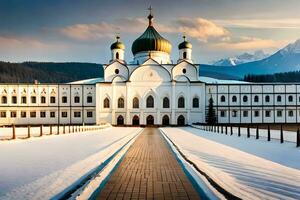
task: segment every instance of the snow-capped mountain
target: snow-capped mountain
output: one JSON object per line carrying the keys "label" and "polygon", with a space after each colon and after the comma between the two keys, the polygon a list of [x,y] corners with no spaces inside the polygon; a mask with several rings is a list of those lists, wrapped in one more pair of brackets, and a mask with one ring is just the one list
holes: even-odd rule
{"label": "snow-capped mountain", "polygon": [[252,54],[248,53],[246,53],[233,57],[231,57],[219,60],[213,63],[213,65],[220,66],[235,66],[241,64],[242,64],[259,60],[261,60],[269,56],[270,55],[266,54],[261,50],[259,51],[257,51]]}
{"label": "snow-capped mountain", "polygon": [[286,71],[290,69],[295,70],[299,70],[300,66],[300,39],[295,42],[288,45],[274,54],[262,60],[253,63],[254,66],[254,64],[261,67],[267,67],[265,66],[276,68],[273,70],[279,70]]}
{"label": "snow-capped mountain", "polygon": [[274,54],[261,60],[254,61],[241,64],[235,66],[231,65],[225,65],[221,66],[216,64],[214,65],[202,65],[202,73],[200,70],[200,74],[212,74],[217,73],[219,77],[224,76],[233,76],[242,78],[246,75],[251,74],[272,74],[276,73],[296,71],[300,71],[300,39],[295,42],[290,44],[278,51]]}

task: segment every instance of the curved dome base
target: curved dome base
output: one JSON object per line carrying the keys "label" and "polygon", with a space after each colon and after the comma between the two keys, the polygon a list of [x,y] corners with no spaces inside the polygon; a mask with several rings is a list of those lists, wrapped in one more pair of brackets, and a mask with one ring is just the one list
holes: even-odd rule
{"label": "curved dome base", "polygon": [[134,54],[134,59],[133,63],[137,64],[141,64],[143,63],[150,58],[161,64],[171,64],[170,55],[168,53],[159,51],[150,51],[152,52],[146,51],[148,52],[140,52],[135,55]]}

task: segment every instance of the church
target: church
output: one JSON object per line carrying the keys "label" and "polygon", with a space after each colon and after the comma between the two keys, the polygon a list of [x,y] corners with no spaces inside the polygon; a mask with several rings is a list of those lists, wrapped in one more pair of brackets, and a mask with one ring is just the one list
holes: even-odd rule
{"label": "church", "polygon": [[148,26],[142,35],[133,42],[131,49],[133,56],[133,61],[127,63],[124,58],[125,46],[121,41],[119,36],[111,46],[111,58],[108,64],[103,65],[104,71],[104,79],[86,80],[63,84],[0,84],[0,125],[56,124],[94,124],[109,123],[113,125],[190,125],[194,123],[205,123],[209,99],[213,99],[217,122],[221,124],[270,123],[300,123],[300,111],[297,106],[300,102],[300,84],[257,84],[244,82],[225,80],[220,81],[216,79],[212,80],[199,76],[201,65],[193,63],[192,54],[192,44],[183,37],[183,41],[178,45],[178,59],[176,63],[172,63],[170,56],[172,49],[171,43],[157,32],[154,26],[153,17],[151,11],[148,17]]}

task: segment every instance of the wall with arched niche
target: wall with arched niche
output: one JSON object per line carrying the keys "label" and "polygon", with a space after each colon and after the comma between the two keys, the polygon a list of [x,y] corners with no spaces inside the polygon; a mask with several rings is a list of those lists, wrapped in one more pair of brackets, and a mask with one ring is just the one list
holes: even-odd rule
{"label": "wall with arched niche", "polygon": [[117,61],[116,61],[105,67],[104,74],[104,78],[105,82],[112,82],[114,78],[119,76],[126,80],[128,80],[129,72],[128,67]]}
{"label": "wall with arched niche", "polygon": [[190,81],[199,81],[198,78],[198,71],[196,66],[184,61],[183,61],[178,64],[172,69],[172,78],[177,81],[183,76],[187,77]]}

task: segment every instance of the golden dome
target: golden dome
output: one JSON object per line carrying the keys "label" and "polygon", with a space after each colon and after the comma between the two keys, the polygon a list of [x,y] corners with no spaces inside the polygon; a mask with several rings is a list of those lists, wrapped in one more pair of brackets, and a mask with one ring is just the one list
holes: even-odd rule
{"label": "golden dome", "polygon": [[116,49],[120,49],[124,50],[125,49],[125,45],[121,42],[119,41],[120,37],[118,36],[116,37],[117,41],[112,44],[110,48],[112,49],[110,50]]}

